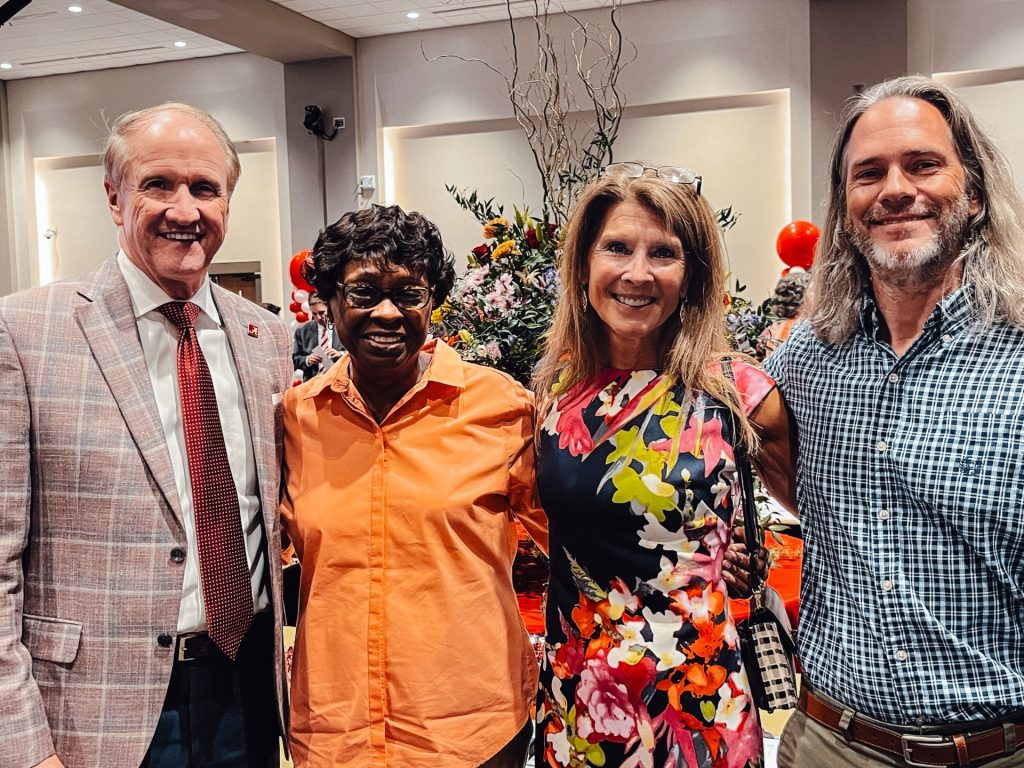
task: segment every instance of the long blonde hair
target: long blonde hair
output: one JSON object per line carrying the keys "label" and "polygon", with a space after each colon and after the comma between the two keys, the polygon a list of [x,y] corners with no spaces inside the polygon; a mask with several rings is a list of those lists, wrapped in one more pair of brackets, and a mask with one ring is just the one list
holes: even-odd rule
{"label": "long blonde hair", "polygon": [[584,190],[565,228],[559,268],[562,288],[543,355],[532,382],[537,396],[541,423],[558,397],[576,383],[595,377],[608,362],[602,358],[602,320],[592,308],[584,309],[581,297],[585,288],[590,254],[612,206],[632,200],[653,213],[678,237],[683,247],[686,288],[680,312],[673,312],[662,327],[661,364],[664,374],[696,391],[706,392],[725,404],[734,415],[739,428],[738,438],[749,448],[756,446],[756,437],[745,416],[735,384],[722,372],[721,361],[735,356],[729,348],[724,329],[725,253],[714,211],[691,185],[672,182],[650,174],[635,179],[605,174]]}

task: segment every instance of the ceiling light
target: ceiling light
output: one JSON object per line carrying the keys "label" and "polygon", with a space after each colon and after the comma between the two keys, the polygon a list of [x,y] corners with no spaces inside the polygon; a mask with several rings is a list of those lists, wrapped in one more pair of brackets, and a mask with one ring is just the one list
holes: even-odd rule
{"label": "ceiling light", "polygon": [[413,20],[418,19],[420,15],[419,12],[413,11],[406,13],[406,17],[411,20]]}
{"label": "ceiling light", "polygon": [[178,48],[185,48],[188,44],[184,41],[180,41],[180,40],[174,42],[174,46]]}
{"label": "ceiling light", "polygon": [[83,10],[82,6],[78,5],[68,5],[68,11],[72,13],[81,13]]}
{"label": "ceiling light", "polygon": [[9,62],[0,62],[0,69],[7,70],[12,69],[13,65]]}

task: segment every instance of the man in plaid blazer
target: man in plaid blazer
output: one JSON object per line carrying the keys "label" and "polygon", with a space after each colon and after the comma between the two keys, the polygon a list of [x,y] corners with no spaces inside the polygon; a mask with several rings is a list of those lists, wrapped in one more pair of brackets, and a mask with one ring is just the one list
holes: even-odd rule
{"label": "man in plaid blazer", "polygon": [[[277,514],[279,422],[276,403],[290,379],[289,338],[278,318],[209,282],[206,271],[225,234],[229,199],[239,172],[238,158],[222,127],[209,114],[173,103],[123,116],[114,126],[105,159],[107,200],[119,231],[120,253],[88,276],[18,293],[0,300],[0,634],[0,762],[5,766],[184,766],[217,759],[222,766],[275,765],[278,733],[287,732],[282,647],[280,546]],[[202,310],[193,323],[214,384],[228,461],[236,486],[255,617],[234,658],[209,641],[200,585],[193,506],[177,381],[178,330],[156,307],[175,300],[190,300]]]}

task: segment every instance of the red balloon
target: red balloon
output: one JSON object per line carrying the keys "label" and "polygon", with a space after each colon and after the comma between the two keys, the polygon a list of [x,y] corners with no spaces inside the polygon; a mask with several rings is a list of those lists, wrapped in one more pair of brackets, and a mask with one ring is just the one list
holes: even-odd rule
{"label": "red balloon", "polygon": [[292,301],[289,306],[289,311],[293,313],[297,313],[301,311],[302,307],[301,303],[297,301]]}
{"label": "red balloon", "polygon": [[803,269],[809,269],[813,263],[815,255],[815,250],[820,234],[819,230],[812,222],[794,221],[782,228],[777,238],[776,249],[780,259],[790,267],[799,267]]}
{"label": "red balloon", "polygon": [[308,250],[296,252],[291,259],[289,267],[289,272],[292,283],[296,288],[310,292],[315,290],[313,286],[309,284],[303,276],[301,270],[303,264],[312,252]]}
{"label": "red balloon", "polygon": [[304,311],[300,311],[295,314],[295,318],[297,322],[302,323],[306,323],[309,319],[309,315]]}

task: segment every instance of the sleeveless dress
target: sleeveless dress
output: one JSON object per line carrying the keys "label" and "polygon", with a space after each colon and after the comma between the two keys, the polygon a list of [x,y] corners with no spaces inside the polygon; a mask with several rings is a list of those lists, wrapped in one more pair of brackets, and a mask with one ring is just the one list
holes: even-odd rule
{"label": "sleeveless dress", "polygon": [[[762,736],[757,711],[752,702],[722,574],[722,559],[732,537],[732,522],[739,498],[732,444],[734,431],[730,411],[708,395],[673,385],[656,370],[606,370],[594,380],[578,383],[559,398],[545,420],[540,434],[538,484],[550,527],[550,584],[538,706],[536,765],[554,768],[597,766],[631,768],[744,768],[761,764]],[[775,385],[765,373],[744,363],[732,364],[746,412],[752,411]]]}

